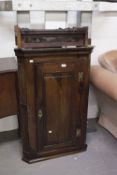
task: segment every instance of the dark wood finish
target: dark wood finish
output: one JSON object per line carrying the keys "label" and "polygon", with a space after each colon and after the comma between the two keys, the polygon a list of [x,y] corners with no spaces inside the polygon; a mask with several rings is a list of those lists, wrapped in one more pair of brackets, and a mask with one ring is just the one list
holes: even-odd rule
{"label": "dark wood finish", "polygon": [[16,85],[17,74],[16,71],[13,71],[9,72],[0,72],[0,118],[6,117],[12,115],[16,115],[17,113],[17,101],[16,88],[17,90]]}
{"label": "dark wood finish", "polygon": [[50,48],[60,47],[75,46],[79,47],[83,46],[87,46],[88,44],[88,29],[87,27],[77,28],[73,28],[50,30],[34,30],[36,29],[31,30],[24,28],[20,29],[17,25],[15,28],[16,38],[16,44],[17,44],[19,48]]}
{"label": "dark wood finish", "polygon": [[[54,157],[59,155],[63,155],[86,149],[86,136],[87,114],[88,93],[89,83],[90,55],[92,47],[78,47],[74,48],[40,48],[36,49],[24,48],[20,48],[14,49],[18,59],[18,72],[19,82],[20,104],[20,109],[22,128],[23,150],[23,160],[24,160],[30,163],[43,160]],[[71,45],[70,41],[68,45]],[[67,34],[68,31],[65,30]]]}
{"label": "dark wood finish", "polygon": [[19,140],[19,130],[17,129],[13,130],[11,130],[0,132],[0,144],[7,142],[13,141],[16,140],[14,141],[18,140]]}

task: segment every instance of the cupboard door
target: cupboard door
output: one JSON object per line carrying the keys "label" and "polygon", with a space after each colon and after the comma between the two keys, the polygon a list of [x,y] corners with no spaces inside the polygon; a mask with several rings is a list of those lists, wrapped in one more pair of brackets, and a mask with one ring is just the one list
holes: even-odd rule
{"label": "cupboard door", "polygon": [[36,64],[36,72],[37,76],[36,84],[37,104],[38,128],[39,146],[39,150],[66,147],[73,146],[77,146],[78,142],[78,128],[80,128],[80,118],[79,114],[80,102],[80,88],[78,78],[78,64],[74,63],[47,63],[43,64]]}

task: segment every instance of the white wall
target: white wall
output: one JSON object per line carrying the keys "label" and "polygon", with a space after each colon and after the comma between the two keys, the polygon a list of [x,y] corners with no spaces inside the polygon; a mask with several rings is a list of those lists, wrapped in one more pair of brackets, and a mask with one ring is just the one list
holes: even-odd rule
{"label": "white wall", "polygon": [[14,26],[16,23],[16,12],[10,11],[8,12],[0,11],[0,58],[7,57],[12,57],[12,56],[14,57],[15,56],[14,51],[15,44],[14,31]]}
{"label": "white wall", "polygon": [[92,45],[94,46],[94,50],[92,54],[92,64],[97,64],[98,56],[99,55],[106,51],[113,49],[117,49],[117,10],[116,12],[102,11],[94,11],[92,17],[92,33],[91,37],[92,39]]}

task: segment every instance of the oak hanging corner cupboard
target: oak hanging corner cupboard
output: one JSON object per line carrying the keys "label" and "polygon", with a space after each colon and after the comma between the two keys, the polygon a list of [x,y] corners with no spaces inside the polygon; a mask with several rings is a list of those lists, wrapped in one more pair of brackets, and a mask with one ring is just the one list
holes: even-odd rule
{"label": "oak hanging corner cupboard", "polygon": [[21,127],[23,151],[23,160],[30,163],[72,153],[78,152],[86,149],[86,138],[87,116],[88,93],[89,87],[90,55],[93,47],[88,46],[88,27],[47,30],[34,30],[16,27],[15,29],[16,33],[16,43],[18,47],[14,50],[18,60],[18,70],[19,92],[19,105],[21,121]]}

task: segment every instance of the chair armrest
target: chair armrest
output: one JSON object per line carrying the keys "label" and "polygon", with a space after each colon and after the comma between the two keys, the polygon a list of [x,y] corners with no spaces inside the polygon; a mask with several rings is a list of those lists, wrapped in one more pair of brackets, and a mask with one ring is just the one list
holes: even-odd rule
{"label": "chair armrest", "polygon": [[102,91],[113,99],[117,101],[117,74],[109,71],[97,65],[93,66],[91,66],[90,73],[90,80],[92,84]]}
{"label": "chair armrest", "polygon": [[111,51],[106,52],[99,56],[98,60],[100,65],[106,69],[112,72],[117,73],[117,50],[109,50]]}

